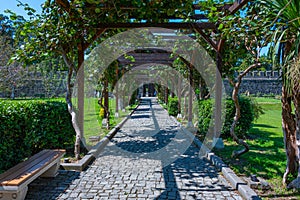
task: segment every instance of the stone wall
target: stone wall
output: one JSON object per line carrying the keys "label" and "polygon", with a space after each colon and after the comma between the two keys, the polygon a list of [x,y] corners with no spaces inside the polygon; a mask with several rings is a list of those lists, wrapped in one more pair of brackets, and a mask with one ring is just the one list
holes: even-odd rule
{"label": "stone wall", "polygon": [[16,80],[16,84],[9,84],[5,87],[0,89],[0,98],[41,98],[64,97],[66,93],[66,83],[67,71],[61,71],[53,73],[53,72],[43,74],[39,72],[25,74],[27,75],[17,81]]}
{"label": "stone wall", "polygon": [[[243,94],[257,95],[255,96],[270,95],[281,95],[281,88],[282,84],[281,79],[281,72],[279,71],[252,71],[254,72],[249,72],[242,80],[242,82],[240,88],[240,94],[245,93]],[[232,88],[229,83],[227,79],[223,81],[225,88],[227,94],[231,94],[232,90]],[[239,75],[236,72],[235,76]]]}
{"label": "stone wall", "polygon": [[[19,84],[14,90],[14,97],[60,97],[65,96],[66,90],[66,80],[67,72],[60,72],[56,74],[47,74],[46,76],[39,73],[36,73],[35,75],[22,80],[22,84]],[[240,95],[241,93],[259,96],[266,95],[281,95],[281,73],[277,71],[265,71],[267,72],[259,71],[254,71],[249,73],[243,78],[242,83],[240,89]],[[231,96],[232,88],[227,79],[223,81],[225,87],[226,93]],[[6,91],[0,91],[0,98],[7,98],[11,97],[11,87]]]}

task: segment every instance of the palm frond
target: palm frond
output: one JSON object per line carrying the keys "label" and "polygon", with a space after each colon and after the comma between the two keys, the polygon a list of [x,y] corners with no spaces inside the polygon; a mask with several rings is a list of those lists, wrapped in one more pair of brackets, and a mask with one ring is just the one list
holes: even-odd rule
{"label": "palm frond", "polygon": [[273,62],[273,66],[278,66],[282,69],[283,75],[283,82],[286,88],[291,92],[294,87],[299,85],[300,69],[299,68],[300,60],[299,62],[300,56],[299,51],[300,45],[300,0],[265,0],[266,6],[270,6],[276,15],[275,19],[276,23],[276,30],[273,35],[273,44],[270,49],[270,55]]}

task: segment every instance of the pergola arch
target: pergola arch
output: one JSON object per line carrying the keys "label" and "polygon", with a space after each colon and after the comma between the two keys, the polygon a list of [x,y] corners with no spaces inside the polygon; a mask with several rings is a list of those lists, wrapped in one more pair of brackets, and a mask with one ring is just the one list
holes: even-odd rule
{"label": "pergola arch", "polygon": [[[135,51],[139,51],[144,53],[145,49],[148,51],[151,50],[155,50],[156,52],[165,53],[167,52],[166,61],[173,61],[174,58],[169,56],[172,51],[173,54],[173,46],[169,46],[169,42],[166,47],[155,44],[151,42],[153,40],[145,41],[141,47],[133,46],[141,43],[136,43],[132,39],[125,36],[131,36],[135,39],[135,35],[132,36],[131,34],[135,34],[139,37],[139,31],[143,33],[146,29],[141,29],[139,30],[133,30],[115,36],[101,44],[93,51],[89,57],[91,60],[91,62],[88,60],[80,70],[87,69],[87,75],[91,75],[94,71],[96,73],[94,77],[100,77],[96,74],[101,74],[109,65],[121,57],[125,54],[129,54]],[[214,62],[202,47],[194,40],[186,36],[186,40],[184,43],[180,43],[180,47],[174,54],[180,57],[185,58],[187,63],[191,63],[200,73],[204,72],[204,76],[206,83],[210,83],[209,88],[213,88],[215,77],[214,72],[216,68]],[[189,103],[188,120],[190,122],[189,126],[193,126],[192,121],[192,103]],[[84,93],[79,93],[85,91],[78,88],[78,96],[84,103]],[[104,67],[97,71],[97,62],[92,59],[94,58],[98,58],[95,60],[99,60],[99,64]],[[192,101],[192,96],[193,92],[190,86],[189,89],[189,101]],[[193,58],[190,54],[191,52],[195,52],[195,57],[199,58],[198,60]],[[124,43],[129,46],[127,48],[123,48]],[[214,114],[213,116],[216,116],[222,118],[222,116]],[[87,94],[91,94],[93,92],[87,91]],[[173,40],[173,45],[178,44]],[[210,66],[209,70],[207,73],[208,66]],[[166,74],[165,79],[169,78]],[[114,45],[114,44],[122,45],[120,46]],[[144,65],[152,65],[147,63]],[[92,89],[94,87],[86,87]],[[151,64],[157,64],[156,62]],[[93,68],[88,68],[91,66]],[[220,123],[222,121],[220,118]],[[214,135],[217,137],[217,134]],[[132,44],[129,42],[133,42]],[[203,62],[196,62],[201,61]]]}
{"label": "pergola arch", "polygon": [[[138,16],[135,11],[139,9],[133,6],[119,5],[120,12],[127,13],[125,14],[129,17],[125,19],[127,20],[110,23],[105,23],[101,22],[94,24],[89,27],[80,27],[84,30],[78,36],[77,50],[78,60],[77,64],[79,69],[84,66],[83,63],[85,59],[84,53],[90,45],[108,29],[126,29],[148,27],[156,27],[183,30],[191,30],[201,35],[202,37],[216,52],[217,73],[222,72],[222,48],[224,44],[224,40],[215,41],[213,36],[217,29],[218,25],[208,21],[206,16],[201,13],[201,6],[192,3],[191,7],[193,15],[189,17],[190,22],[185,22],[185,17],[180,17],[176,15],[165,15],[162,13],[158,13],[158,16],[163,20],[151,20],[151,16],[144,20]],[[228,13],[233,14],[250,1],[248,0],[237,0],[231,4],[225,4],[221,6],[217,6],[217,9],[224,10]],[[81,19],[75,18],[79,15],[76,10],[72,8],[72,3],[67,0],[54,0],[74,21]],[[220,75],[216,75],[217,79],[216,84],[216,99],[221,99],[222,90],[221,84],[222,80]],[[87,41],[83,32],[87,32],[91,29],[97,30],[90,40]],[[107,2],[102,4],[102,8],[99,9],[103,11],[114,9]],[[84,111],[84,104],[83,99],[78,99],[78,109]],[[221,102],[216,100],[216,112],[221,114]],[[78,92],[84,94],[84,87],[81,82],[78,87]],[[83,113],[78,113],[78,121],[83,122]],[[215,122],[221,122],[221,115],[216,115]],[[215,132],[221,132],[221,127],[215,127]],[[87,3],[87,9],[92,9],[91,8]],[[140,22],[133,22],[138,18]],[[79,129],[83,130],[83,126]],[[146,3],[152,3],[150,1]],[[207,30],[206,32],[202,30]]]}
{"label": "pergola arch", "polygon": [[[192,68],[194,68],[193,64],[181,56],[172,52],[163,49],[157,48],[153,48],[149,49],[141,49],[127,53],[126,52],[126,56],[130,56],[133,57],[134,61],[129,60],[131,59],[126,59],[125,56],[122,56],[117,59],[118,63],[123,66],[124,65],[130,65],[130,70],[147,70],[146,66],[151,72],[155,74],[155,70],[161,70],[156,68],[163,65],[167,66],[174,67],[174,61],[178,58],[183,61],[184,65],[189,73],[187,78],[189,79],[190,85],[193,85],[192,74]],[[189,111],[189,119],[191,120],[192,118],[191,114],[192,110],[190,108]],[[165,93],[167,93],[173,89],[171,88],[164,88],[166,89]],[[137,77],[144,80],[148,78],[147,77],[142,75],[142,77]],[[178,90],[175,93],[179,98],[181,95]],[[179,102],[179,106],[178,108],[180,111],[181,107],[181,102]],[[191,103],[193,102],[189,101],[189,107],[192,107]],[[153,69],[154,66],[156,69]]]}

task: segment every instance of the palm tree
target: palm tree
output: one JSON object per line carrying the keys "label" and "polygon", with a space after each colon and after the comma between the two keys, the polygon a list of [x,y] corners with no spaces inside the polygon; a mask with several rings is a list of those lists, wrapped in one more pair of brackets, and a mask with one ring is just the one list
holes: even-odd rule
{"label": "palm tree", "polygon": [[[286,170],[283,176],[283,184],[288,184],[287,176],[291,174],[298,177],[289,183],[287,188],[300,188],[300,151],[299,153],[300,141],[300,54],[299,50],[300,44],[300,0],[265,0],[266,6],[270,6],[275,13],[273,21],[276,29],[274,33],[273,47],[272,47],[270,52],[273,58],[274,66],[279,66],[282,71],[282,79],[283,83],[282,90],[282,126],[284,137],[284,142],[287,158]],[[295,114],[293,114],[293,110],[292,103],[294,107]]]}

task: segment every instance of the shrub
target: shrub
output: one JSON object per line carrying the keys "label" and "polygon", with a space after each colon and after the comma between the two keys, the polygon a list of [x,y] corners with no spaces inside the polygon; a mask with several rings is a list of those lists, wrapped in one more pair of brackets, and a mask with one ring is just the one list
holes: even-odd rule
{"label": "shrub", "polygon": [[[260,111],[259,107],[250,98],[244,97],[240,97],[239,100],[240,105],[241,109],[241,116],[239,120],[235,129],[235,133],[239,136],[243,136],[248,133],[249,130],[252,126],[254,119],[259,116],[258,115]],[[212,114],[212,104],[215,103],[211,100],[202,100],[200,101],[199,102],[199,122],[198,129],[201,135],[202,134],[206,134],[206,133],[208,129]],[[235,108],[233,100],[229,99],[228,98],[225,102],[226,106],[226,114],[224,123],[222,129],[222,136],[225,137],[230,137],[230,129],[235,113]]]}
{"label": "shrub", "polygon": [[199,100],[198,103],[199,114],[198,119],[198,129],[201,135],[202,134],[206,134],[209,127],[212,113],[212,101],[210,100]]}
{"label": "shrub", "polygon": [[0,130],[1,135],[0,136],[0,170],[5,170],[21,161],[27,157],[38,152],[43,149],[66,148],[74,144],[75,133],[71,123],[71,118],[67,110],[67,105],[61,100],[28,100],[26,101],[0,101],[0,119],[1,123]]}
{"label": "shrub", "polygon": [[169,115],[176,116],[177,116],[178,112],[179,114],[178,109],[178,98],[176,97],[174,98],[169,98],[168,103],[168,111]]}
{"label": "shrub", "polygon": [[158,101],[162,103],[162,101],[163,103],[165,99],[164,98],[164,93],[160,92],[158,92],[157,95]]}
{"label": "shrub", "polygon": [[105,112],[104,108],[100,108],[99,117],[101,120],[105,117],[105,115],[104,117]]}
{"label": "shrub", "polygon": [[26,145],[22,145],[24,142],[24,138],[26,138],[25,127],[26,127],[27,119],[24,112],[23,113],[24,109],[21,110],[19,104],[14,104],[17,106],[17,110],[13,104],[0,102],[0,119],[1,123],[0,130],[0,171],[8,168],[16,164],[24,158],[32,153]]}

